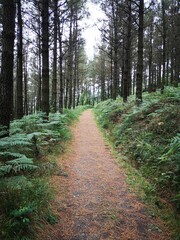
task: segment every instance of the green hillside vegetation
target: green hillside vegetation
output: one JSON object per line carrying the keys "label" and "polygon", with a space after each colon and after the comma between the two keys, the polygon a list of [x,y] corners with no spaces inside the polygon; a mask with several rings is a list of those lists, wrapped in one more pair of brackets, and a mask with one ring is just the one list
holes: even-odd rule
{"label": "green hillside vegetation", "polygon": [[[153,197],[156,205],[161,209],[163,204],[160,200],[162,198],[173,206],[177,213],[180,209],[180,88],[176,88],[167,87],[163,95],[158,92],[149,94],[145,92],[143,96],[144,101],[141,105],[137,107],[131,98],[128,103],[123,103],[121,98],[114,101],[112,100],[107,100],[98,104],[95,109],[99,124],[106,130],[106,133],[110,138],[116,150],[125,158],[122,158],[138,170],[143,177],[148,180],[152,187],[146,187],[143,182],[146,193]],[[158,193],[159,198],[157,196]]]}
{"label": "green hillside vegetation", "polygon": [[[77,119],[79,115],[86,107],[79,107],[75,110],[65,110],[64,114],[50,114],[49,120],[44,120],[44,113],[39,113],[35,115],[24,116],[21,120],[16,120],[11,123],[10,132],[10,137],[5,137],[0,139],[0,227],[0,239],[29,240],[28,236],[32,237],[35,232],[36,228],[42,227],[43,222],[55,223],[56,219],[51,210],[50,201],[54,195],[53,190],[49,183],[48,179],[51,174],[55,174],[58,171],[54,154],[61,153],[63,150],[64,143],[71,138],[71,134],[69,130],[69,126],[73,121]],[[0,134],[4,135],[4,130],[2,127]]]}

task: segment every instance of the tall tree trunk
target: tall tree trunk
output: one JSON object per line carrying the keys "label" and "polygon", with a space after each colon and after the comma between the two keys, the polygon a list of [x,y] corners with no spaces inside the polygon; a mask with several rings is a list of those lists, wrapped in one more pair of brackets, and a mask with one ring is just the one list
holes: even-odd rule
{"label": "tall tree trunk", "polygon": [[27,68],[28,60],[28,48],[25,54],[24,65],[24,114],[27,115],[28,115],[28,92],[27,94],[28,90],[27,88],[28,74]]}
{"label": "tall tree trunk", "polygon": [[17,42],[18,50],[17,48],[18,53],[17,57],[18,61],[17,62],[18,66],[17,71],[17,90],[16,88],[17,93],[16,93],[17,98],[16,102],[17,106],[16,108],[17,112],[16,113],[16,117],[19,119],[23,117],[23,52],[22,54],[23,48],[23,42],[22,37],[23,39],[22,30],[23,32],[22,25],[22,21],[21,4],[21,0],[18,0],[18,44]]}
{"label": "tall tree trunk", "polygon": [[[41,36],[41,19],[39,15],[38,24],[38,34],[37,38],[38,46],[38,87],[37,104],[37,109],[39,112],[42,108],[41,106],[42,100],[42,56],[41,52],[42,53]],[[38,9],[39,11],[40,14],[40,9]]]}
{"label": "tall tree trunk", "polygon": [[150,32],[149,47],[149,58],[148,62],[149,68],[149,76],[148,91],[149,93],[153,92],[154,87],[153,86],[153,79],[152,75],[153,73],[152,64],[153,48],[152,44],[153,42],[153,16],[151,20]]}
{"label": "tall tree trunk", "polygon": [[179,51],[180,53],[180,48],[178,49],[177,50],[175,54],[175,73],[174,82],[173,83],[174,87],[178,87],[178,85],[180,82],[180,55]]}
{"label": "tall tree trunk", "polygon": [[144,39],[143,35],[144,13],[144,0],[139,0],[139,19],[138,36],[138,60],[137,65],[136,82],[136,103],[138,106],[141,102],[142,104],[142,91],[143,73],[143,43]]}
{"label": "tall tree trunk", "polygon": [[131,0],[127,0],[127,26],[125,26],[126,30],[125,43],[125,57],[124,66],[123,83],[123,101],[126,102],[127,102],[127,97],[128,97],[130,93],[131,79],[131,61],[130,63],[131,55],[131,30],[132,26],[131,21],[132,23],[131,10]]}
{"label": "tall tree trunk", "polygon": [[58,0],[54,0],[54,24],[53,22],[54,26],[54,40],[53,38],[54,42],[53,55],[53,71],[52,88],[52,106],[53,112],[56,112],[57,110],[57,31],[58,17],[57,10]]}
{"label": "tall tree trunk", "polygon": [[111,46],[111,51],[110,55],[111,53],[110,67],[111,76],[110,81],[110,97],[113,98],[113,50]]}
{"label": "tall tree trunk", "polygon": [[72,30],[73,26],[73,10],[71,9],[70,23],[69,32],[69,42],[68,59],[67,65],[68,69],[67,76],[68,94],[68,108],[71,109],[72,105],[72,84],[73,86],[72,82],[73,68],[73,28]]}
{"label": "tall tree trunk", "polygon": [[175,40],[175,49],[174,58],[175,56],[174,62],[174,66],[175,74],[173,82],[173,85],[176,87],[178,87],[178,85],[180,82],[180,5],[179,0],[175,9],[175,19],[174,23],[175,27],[175,32],[174,36]]}
{"label": "tall tree trunk", "polygon": [[100,58],[101,56],[100,63],[100,69],[101,67],[100,72],[100,76],[101,92],[101,101],[104,101],[105,99],[105,58],[103,50],[101,54]]}
{"label": "tall tree trunk", "polygon": [[74,42],[73,40],[74,44],[74,69],[73,86],[73,109],[75,109],[76,105],[76,97],[77,81],[78,65],[78,48],[77,50],[78,42],[78,14],[77,5],[76,3],[75,9],[76,13],[75,11],[74,22]]}
{"label": "tall tree trunk", "polygon": [[49,114],[49,30],[48,32],[49,24],[49,14],[48,9],[49,7],[48,0],[43,0],[42,5],[42,111],[46,113],[46,116],[50,115]]}
{"label": "tall tree trunk", "polygon": [[3,26],[2,47],[2,66],[1,70],[0,89],[0,124],[5,126],[9,129],[11,117],[12,117],[13,109],[12,110],[13,102],[13,67],[14,49],[15,27],[15,7],[14,0],[5,0],[7,1],[3,1]]}
{"label": "tall tree trunk", "polygon": [[61,25],[59,17],[58,19],[58,28],[59,44],[59,71],[60,85],[60,89],[59,104],[59,109],[60,113],[63,113],[64,101],[63,102],[64,96],[64,89],[63,74],[63,59],[62,44],[62,38]]}
{"label": "tall tree trunk", "polygon": [[76,96],[77,84],[78,68],[78,58],[77,43],[75,46],[75,52],[74,50],[75,55],[74,62],[74,76],[73,80],[74,78],[73,85],[73,109],[75,109],[76,105]]}
{"label": "tall tree trunk", "polygon": [[112,98],[115,100],[117,96],[118,90],[118,65],[119,67],[118,62],[118,47],[119,43],[118,38],[118,32],[117,11],[114,0],[112,2],[112,10],[113,20],[114,36],[114,44],[113,48],[114,48],[113,54],[114,52],[113,58],[114,68],[113,81]]}
{"label": "tall tree trunk", "polygon": [[[76,93],[77,91],[76,95],[77,93],[76,102],[76,106],[80,105],[79,104],[80,96],[80,87],[79,74],[79,70],[80,69],[77,69],[76,76],[76,89],[77,89]],[[78,68],[79,60],[79,44],[78,42],[77,49],[77,58],[78,64],[77,62],[77,67]]]}
{"label": "tall tree trunk", "polygon": [[163,33],[162,39],[163,47],[163,58],[162,62],[163,60],[162,66],[163,64],[162,74],[161,89],[161,91],[162,95],[164,91],[165,79],[165,71],[166,55],[166,26],[165,11],[165,1],[163,0],[161,1],[162,5],[162,27],[163,31],[162,29]]}
{"label": "tall tree trunk", "polygon": [[68,106],[68,91],[69,87],[68,78],[68,62],[67,64],[68,60],[66,60],[65,63],[64,71],[65,73],[64,85],[65,91],[64,96],[65,94],[64,99],[64,106],[67,110]]}
{"label": "tall tree trunk", "polygon": [[38,89],[37,104],[37,109],[39,112],[42,108],[41,109],[42,99],[42,58],[41,51],[42,49],[41,44],[41,40],[39,35],[39,41],[38,39],[39,43],[38,56]]}
{"label": "tall tree trunk", "polygon": [[157,88],[160,88],[161,86],[161,74],[162,68],[161,63],[161,59],[159,59],[158,66],[158,70],[157,83]]}
{"label": "tall tree trunk", "polygon": [[167,57],[166,68],[166,80],[165,85],[168,86],[169,84],[169,53]]}

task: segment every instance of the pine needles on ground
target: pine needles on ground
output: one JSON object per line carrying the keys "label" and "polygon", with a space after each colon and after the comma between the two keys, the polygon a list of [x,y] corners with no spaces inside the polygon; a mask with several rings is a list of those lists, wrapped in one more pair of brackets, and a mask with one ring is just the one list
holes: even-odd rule
{"label": "pine needles on ground", "polygon": [[44,121],[44,113],[39,113],[35,115],[26,116],[19,120],[16,120],[11,123],[10,136],[7,137],[7,132],[5,128],[0,127],[0,227],[0,239],[4,239],[8,240],[15,239],[34,239],[35,230],[35,225],[47,220],[51,216],[50,201],[53,196],[53,192],[48,182],[49,169],[56,169],[56,164],[49,162],[46,156],[53,151],[54,147],[58,144],[59,148],[62,148],[61,143],[70,139],[71,135],[68,125],[72,123],[86,107],[81,107],[74,110],[68,110],[63,114],[56,113],[49,116],[49,120]]}
{"label": "pine needles on ground", "polygon": [[180,205],[179,199],[180,173],[180,163],[179,159],[180,155],[179,140],[180,124],[180,112],[179,108],[180,98],[180,93],[179,89],[167,87],[163,96],[158,92],[151,94],[144,93],[144,102],[138,107],[134,105],[134,103],[130,98],[130,103],[123,103],[119,98],[116,101],[108,100],[97,105],[95,110],[99,122],[102,127],[106,129],[117,150],[122,152],[131,159],[131,162],[134,167],[138,168],[143,175],[153,183],[160,195],[168,199],[175,204],[175,205],[178,210]]}

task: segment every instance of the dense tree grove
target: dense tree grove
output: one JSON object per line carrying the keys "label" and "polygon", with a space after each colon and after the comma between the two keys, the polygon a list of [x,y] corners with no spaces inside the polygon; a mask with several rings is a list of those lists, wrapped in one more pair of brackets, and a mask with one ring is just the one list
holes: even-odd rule
{"label": "dense tree grove", "polygon": [[[135,98],[138,105],[142,100],[142,92],[147,91],[152,92],[159,88],[163,94],[164,86],[171,85],[177,87],[180,80],[180,23],[180,6],[179,1],[173,0],[167,0],[146,2],[143,0],[136,1],[130,0],[101,0],[101,5],[106,17],[101,31],[102,35],[102,45],[100,45],[99,55],[103,55],[103,59],[105,56],[105,63],[107,71],[105,73],[105,87],[101,88],[102,94],[106,99],[110,97],[114,99],[120,95],[123,99],[126,102],[130,94],[135,94]],[[98,85],[101,86],[101,78],[97,70],[97,74],[96,76]],[[99,65],[102,57],[95,56],[95,61],[99,60]]]}
{"label": "dense tree grove", "polygon": [[[0,0],[0,239],[46,239],[42,237],[38,238],[39,231],[43,231],[43,236],[51,230],[53,239],[63,236],[64,226],[68,227],[68,239],[89,238],[89,233],[93,234],[93,239],[99,236],[121,238],[126,237],[126,233],[139,233],[147,239],[167,231],[168,240],[172,230],[174,239],[180,239],[179,224],[180,196],[180,81],[180,0],[174,0]],[[84,220],[84,215],[79,216],[79,208],[72,211],[73,204],[67,208],[71,190],[74,197],[74,187],[80,187],[71,183],[84,176],[86,183],[89,178],[92,186],[101,173],[105,177],[111,173],[110,184],[104,187],[100,184],[94,196],[101,200],[94,205],[100,209],[98,219],[102,220],[102,212],[105,213],[103,221],[107,219],[100,235],[94,235],[98,232],[92,226],[98,226],[92,210],[86,222],[88,227],[85,232],[83,223],[81,235],[76,235],[77,220]],[[96,129],[88,140],[86,135],[92,133],[83,126],[94,126],[88,110],[81,123],[73,133],[78,144],[73,144],[73,151],[67,151],[68,156],[64,155],[65,150],[72,147],[64,143],[71,138],[70,127],[83,111],[93,107],[100,127],[105,129],[105,133],[116,153],[119,167],[127,169],[118,171],[113,167],[109,173],[108,164],[104,167],[102,160],[109,150],[105,143],[99,141]],[[120,191],[124,194],[124,186],[120,190],[121,177],[112,175],[121,173],[129,179],[126,192],[127,206],[132,200],[127,189],[132,185],[133,197],[141,215],[134,216],[133,223],[140,216],[136,229],[129,223],[130,229],[119,220],[126,215],[126,208],[121,217],[121,209],[114,208],[117,198],[111,206],[107,202],[121,195]],[[86,40],[85,33],[89,28],[99,30],[100,39],[88,59],[88,40],[94,40],[94,31]],[[83,153],[88,156],[83,159],[84,166],[79,173],[68,175],[74,171],[70,163],[72,157],[73,168],[82,162]],[[91,164],[97,172],[90,171],[87,176],[86,162],[93,158]],[[87,189],[88,195],[84,190],[83,196],[85,200],[91,195],[91,189]],[[147,208],[142,202],[150,201],[154,207]],[[134,195],[135,191],[142,200],[140,206]],[[103,200],[105,194],[113,193],[111,198]],[[79,201],[79,205],[85,209],[89,204],[81,205],[84,201]],[[76,233],[72,238],[69,234],[71,223],[73,224],[70,234]],[[82,142],[86,143],[77,150],[75,148]],[[60,191],[56,179],[62,183]],[[147,219],[141,213],[144,208],[146,213]],[[76,218],[68,218],[72,212]],[[90,143],[89,156],[86,154]],[[162,214],[162,220],[156,218]],[[157,227],[162,221],[162,228]],[[88,20],[93,8],[94,12]],[[153,216],[157,225],[153,224]],[[108,205],[108,211],[103,210]],[[145,219],[145,225],[140,225]],[[60,178],[67,177],[67,181]],[[125,231],[121,231],[121,224]],[[58,196],[56,200],[56,187]],[[168,224],[163,224],[164,219]],[[120,179],[119,185],[115,186]],[[82,130],[83,134],[78,134]],[[63,153],[63,157],[58,156]]]}
{"label": "dense tree grove", "polygon": [[2,34],[0,36],[1,67],[0,84],[0,124],[9,128],[10,120],[38,111],[44,111],[47,117],[50,112],[60,111],[62,114],[64,108],[74,108],[78,105],[88,103],[92,104],[96,101],[103,100],[110,98],[115,99],[119,96],[123,97],[123,101],[127,103],[129,95],[135,94],[136,104],[142,103],[142,91],[152,92],[159,88],[162,93],[166,85],[178,86],[180,75],[180,5],[178,0],[166,0],[146,2],[142,0],[104,0],[98,1],[105,16],[101,29],[102,42],[99,46],[99,51],[95,54],[94,59],[88,62],[84,48],[85,43],[82,34],[81,21],[86,15],[85,0],[69,0],[63,1],[53,0],[33,1],[21,0],[16,1],[9,0],[0,2],[0,26]]}
{"label": "dense tree grove", "polygon": [[86,64],[87,59],[84,56],[84,42],[81,36],[81,30],[79,23],[85,13],[85,1],[81,0],[71,0],[65,1],[51,0],[53,1],[45,0],[41,1],[35,0],[30,1],[22,0],[15,1],[9,0],[1,2],[0,7],[0,26],[2,33],[0,40],[1,64],[0,93],[0,124],[9,128],[10,120],[23,117],[25,115],[39,111],[44,111],[48,117],[49,112],[63,111],[64,106],[70,108],[79,104],[82,82],[85,77],[82,65]]}

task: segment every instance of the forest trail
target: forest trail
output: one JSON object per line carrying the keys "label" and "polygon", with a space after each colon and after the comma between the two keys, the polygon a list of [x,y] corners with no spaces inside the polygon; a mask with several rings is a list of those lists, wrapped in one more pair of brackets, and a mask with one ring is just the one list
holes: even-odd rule
{"label": "forest trail", "polygon": [[126,183],[126,175],[124,170],[118,167],[112,154],[108,146],[105,142],[102,135],[97,127],[91,110],[87,110],[81,115],[80,119],[73,128],[73,140],[70,146],[71,150],[63,155],[59,160],[60,166],[63,166],[64,170],[69,175],[65,176],[53,176],[53,183],[57,190],[57,195],[54,207],[56,208],[58,216],[58,223],[52,226],[47,226],[47,229],[44,229],[42,235],[37,239],[50,240],[104,240],[102,239],[113,240],[166,240],[170,239],[161,221],[155,217],[149,216],[146,207],[134,194],[130,192]]}

